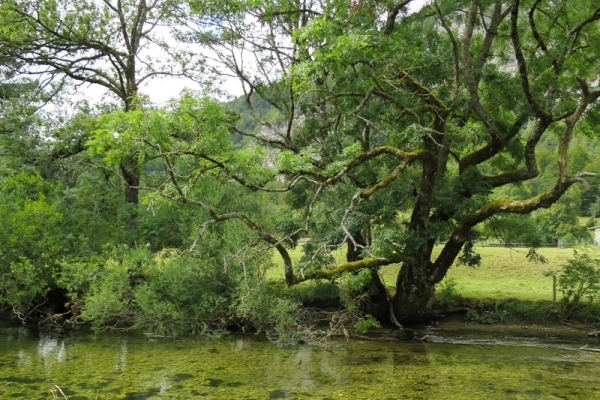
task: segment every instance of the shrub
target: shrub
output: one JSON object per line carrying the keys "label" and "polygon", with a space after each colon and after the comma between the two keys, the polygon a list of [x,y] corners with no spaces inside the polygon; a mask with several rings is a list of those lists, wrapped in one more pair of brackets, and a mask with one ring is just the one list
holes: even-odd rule
{"label": "shrub", "polygon": [[377,329],[381,328],[381,324],[371,315],[367,313],[364,317],[364,320],[360,321],[357,322],[354,326],[355,330],[361,333],[367,333],[368,330],[373,328]]}
{"label": "shrub", "polygon": [[591,302],[600,292],[600,260],[591,258],[587,253],[580,253],[574,250],[573,258],[568,260],[562,267],[562,271],[558,274],[558,285],[563,294],[564,313],[563,318],[568,318],[575,309],[583,297],[588,297]]}
{"label": "shrub", "polygon": [[458,289],[459,288],[458,283],[454,278],[447,278],[441,282],[436,285],[435,296],[436,303],[441,307],[446,308],[452,308],[457,305]]}
{"label": "shrub", "polygon": [[98,273],[98,277],[91,285],[90,290],[86,298],[86,304],[82,314],[83,319],[91,322],[93,329],[100,330],[109,326],[115,329],[130,329],[134,324],[134,319],[136,312],[132,287],[130,283],[132,277],[138,272],[138,267],[129,256],[119,257],[113,253],[104,263]]}
{"label": "shrub", "polygon": [[298,285],[293,288],[292,292],[297,300],[301,301],[306,305],[307,303],[324,302],[333,301],[335,304],[335,299],[339,303],[341,294],[339,286],[329,281],[319,280],[315,282],[309,282],[303,285]]}
{"label": "shrub", "polygon": [[152,255],[147,247],[132,248],[117,248],[108,255],[103,267],[99,270],[97,278],[92,284],[87,297],[83,317],[91,323],[94,329],[99,330],[107,328],[120,329],[142,328],[155,334],[174,336],[185,334],[205,334],[214,333],[225,326],[224,319],[228,314],[228,294],[226,277],[219,276],[210,261],[203,262],[197,259],[185,258],[178,258],[175,252],[167,250]]}
{"label": "shrub", "polygon": [[260,332],[264,332],[269,340],[281,343],[288,343],[299,339],[297,331],[298,324],[300,303],[288,298],[284,298],[284,289],[283,284],[276,282],[262,282],[260,285],[249,291],[247,295],[242,297],[240,302],[235,310],[236,316],[241,319],[244,323],[252,326]]}
{"label": "shrub", "polygon": [[166,250],[154,255],[151,261],[143,266],[141,272],[143,277],[133,290],[134,300],[138,311],[135,318],[137,324],[154,333],[162,335],[177,336],[184,334],[218,334],[225,327],[228,316],[228,292],[225,285],[214,284],[218,282],[225,283],[226,277],[215,274],[215,269],[208,263],[204,264],[202,260],[196,260],[184,258],[178,260],[176,252]]}
{"label": "shrub", "polygon": [[544,302],[512,301],[504,304],[503,309],[509,313],[511,320],[528,322],[549,323],[554,323],[558,322],[559,309],[556,303]]}
{"label": "shrub", "polygon": [[8,304],[21,314],[26,314],[34,304],[36,300],[46,295],[49,290],[49,284],[43,276],[43,272],[39,271],[36,266],[32,264],[28,258],[22,257],[19,261],[11,263],[7,272],[3,273],[0,278],[0,302]]}
{"label": "shrub", "polygon": [[501,302],[495,302],[493,308],[490,309],[486,308],[484,304],[481,301],[477,306],[477,307],[468,311],[465,317],[466,321],[475,322],[483,324],[490,324],[508,322],[509,312],[503,309]]}

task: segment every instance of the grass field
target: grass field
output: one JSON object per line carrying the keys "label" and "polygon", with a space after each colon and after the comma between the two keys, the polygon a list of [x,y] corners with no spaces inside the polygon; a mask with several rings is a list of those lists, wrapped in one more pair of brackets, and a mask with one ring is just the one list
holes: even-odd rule
{"label": "grass field", "polygon": [[[454,278],[458,284],[458,293],[465,297],[480,299],[508,299],[512,298],[522,300],[552,300],[552,278],[543,275],[548,270],[558,271],[563,263],[573,256],[573,249],[543,248],[538,252],[549,260],[547,264],[537,264],[528,261],[526,257],[527,249],[521,248],[513,249],[497,247],[486,247],[476,246],[475,250],[482,256],[482,265],[476,268],[453,265],[448,272],[447,277]],[[399,267],[398,265],[391,265],[382,268],[381,273],[387,286],[393,287]],[[283,278],[283,266],[280,258],[276,254],[274,259],[277,267],[271,270],[268,277],[272,279]],[[594,258],[600,258],[600,249],[595,247],[587,247],[578,251],[586,251]],[[291,256],[294,262],[301,257],[302,251],[300,246],[291,252]],[[335,258],[340,262],[344,261],[345,251],[340,250],[334,253]],[[436,258],[443,247],[437,246],[432,257]],[[556,297],[560,298],[562,294],[558,293]]]}

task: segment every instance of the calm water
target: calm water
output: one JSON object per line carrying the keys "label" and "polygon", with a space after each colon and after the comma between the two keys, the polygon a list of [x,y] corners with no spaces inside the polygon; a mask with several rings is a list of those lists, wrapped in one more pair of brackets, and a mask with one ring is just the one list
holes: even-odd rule
{"label": "calm water", "polygon": [[504,328],[450,327],[425,329],[431,342],[381,342],[354,340],[334,342],[330,347],[298,346],[279,347],[260,340],[254,336],[235,336],[220,340],[150,340],[143,337],[115,336],[64,338],[41,337],[33,332],[12,328],[0,329],[0,399],[50,399],[53,385],[59,385],[69,399],[189,399],[193,398],[238,399],[298,398],[305,399],[497,399],[600,399],[600,354],[576,350],[581,346],[600,347],[600,341],[552,331],[514,330]]}

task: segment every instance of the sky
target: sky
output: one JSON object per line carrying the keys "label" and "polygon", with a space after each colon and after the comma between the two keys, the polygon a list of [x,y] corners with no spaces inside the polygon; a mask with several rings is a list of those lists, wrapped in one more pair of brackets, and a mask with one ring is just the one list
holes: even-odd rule
{"label": "sky", "polygon": [[[183,78],[165,77],[161,77],[143,84],[140,90],[142,93],[148,95],[151,101],[159,105],[165,104],[169,99],[176,98],[183,89],[201,90],[200,85],[188,79]],[[105,89],[96,85],[83,85],[77,97],[88,99],[91,103],[97,103],[102,102],[106,93]],[[237,97],[243,94],[239,80],[232,78],[227,78],[221,83],[221,88],[232,97]],[[428,0],[415,0],[408,5],[409,13],[417,11],[426,4]]]}

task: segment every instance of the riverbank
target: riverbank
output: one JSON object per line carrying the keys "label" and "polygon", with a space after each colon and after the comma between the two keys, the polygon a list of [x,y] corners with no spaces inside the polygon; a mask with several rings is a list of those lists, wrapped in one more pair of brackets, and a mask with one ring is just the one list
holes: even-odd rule
{"label": "riverbank", "polygon": [[[50,309],[28,322],[56,330],[61,334],[66,334],[74,328],[115,329],[142,328],[154,334],[177,337],[192,333],[202,335],[220,335],[229,331],[259,331],[272,340],[295,341],[312,334],[311,327],[324,331],[326,336],[341,335],[353,328],[363,331],[385,324],[388,316],[386,309],[381,307],[373,311],[363,306],[368,295],[363,291],[356,291],[355,275],[343,276],[334,283],[325,280],[309,281],[290,287],[284,283],[282,265],[276,265],[267,272],[267,279],[248,292],[244,290],[240,299],[232,303],[215,290],[215,285],[194,275],[183,265],[169,265],[169,273],[164,273],[163,263],[152,268],[141,268],[139,263],[123,263],[111,263],[120,268],[102,269],[106,284],[74,304],[86,304],[74,310]],[[528,262],[524,250],[493,247],[476,248],[482,257],[482,264],[477,268],[455,265],[437,288],[431,314],[424,316],[425,321],[441,320],[447,315],[456,315],[468,322],[487,324],[502,323],[535,324],[575,324],[587,327],[591,330],[600,328],[600,306],[596,300],[591,302],[584,296],[576,307],[566,308],[560,292],[554,302],[552,272],[557,274],[563,264],[573,256],[573,249],[541,249],[539,253],[549,260],[545,265]],[[391,285],[398,272],[399,264],[381,268],[380,275],[391,293],[394,289]],[[345,256],[343,248],[332,253],[339,263]],[[299,259],[303,248],[299,245],[291,254],[293,258]],[[599,257],[600,249],[588,248],[591,257]],[[214,292],[215,298],[205,298],[206,290]],[[205,303],[220,305],[219,313]],[[162,303],[156,302],[156,293],[162,293]],[[13,314],[16,323],[21,315]],[[435,257],[442,247],[438,247],[434,253]],[[61,307],[65,300],[55,302]],[[201,291],[195,283],[204,285]],[[375,320],[365,314],[375,314]]]}

